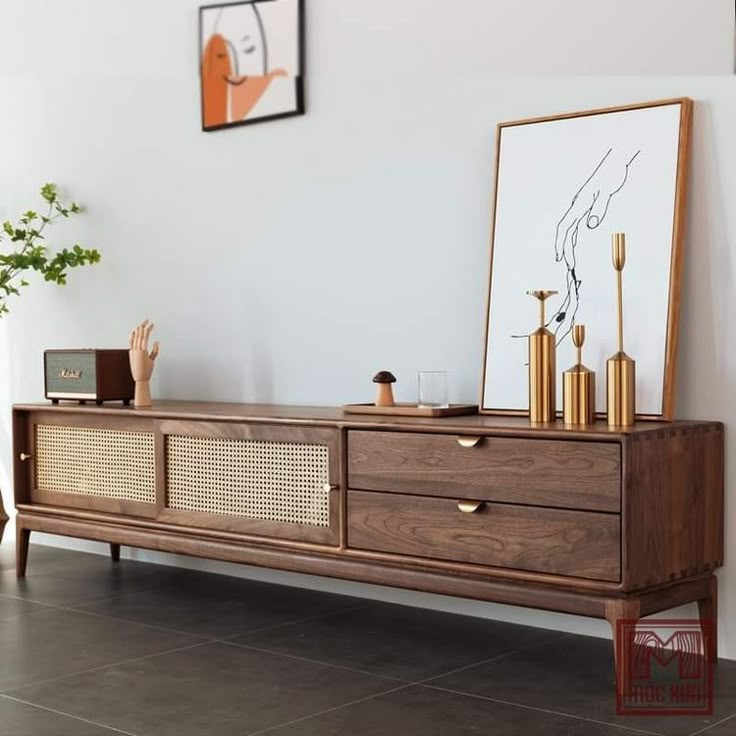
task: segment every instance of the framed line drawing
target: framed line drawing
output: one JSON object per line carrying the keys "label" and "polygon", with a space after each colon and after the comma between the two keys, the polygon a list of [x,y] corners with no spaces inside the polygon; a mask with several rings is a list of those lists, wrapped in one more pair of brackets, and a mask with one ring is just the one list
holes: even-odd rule
{"label": "framed line drawing", "polygon": [[304,38],[304,0],[244,0],[205,6],[199,8],[199,48],[202,131],[213,131],[304,114],[304,73],[305,61]]}
{"label": "framed line drawing", "polygon": [[596,413],[606,413],[605,361],[616,349],[616,280],[611,258],[611,233],[624,232],[628,241],[623,308],[627,353],[636,360],[637,384],[636,399],[637,419],[672,419],[673,415],[687,182],[691,141],[692,99],[680,98],[498,124],[495,181],[480,413],[528,415],[527,335],[537,327],[538,303],[525,292],[534,289],[550,289],[560,292],[547,301],[547,328],[557,335],[557,407],[561,408],[561,373],[576,362],[571,336],[574,324],[586,325],[586,364],[597,373]]}

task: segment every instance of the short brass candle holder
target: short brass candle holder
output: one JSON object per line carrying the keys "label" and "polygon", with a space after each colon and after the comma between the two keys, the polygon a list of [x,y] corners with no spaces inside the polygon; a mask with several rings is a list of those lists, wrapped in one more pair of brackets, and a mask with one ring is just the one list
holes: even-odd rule
{"label": "short brass candle holder", "polygon": [[626,241],[624,233],[614,233],[612,237],[612,262],[617,275],[618,309],[618,352],[609,358],[607,362],[607,414],[609,426],[630,426],[634,424],[636,415],[635,406],[635,361],[624,352],[623,343],[623,317],[622,274],[626,259]]}
{"label": "short brass candle holder", "polygon": [[587,368],[582,362],[582,348],[585,341],[586,330],[584,325],[574,325],[572,332],[573,343],[577,350],[577,360],[576,364],[563,373],[563,419],[566,424],[575,425],[581,425],[592,424],[595,420],[595,372]]}
{"label": "short brass candle holder", "polygon": [[529,411],[530,421],[534,423],[545,423],[554,422],[556,418],[556,352],[555,337],[553,333],[546,329],[545,303],[548,298],[559,293],[552,290],[536,290],[526,292],[540,301],[540,324],[538,329],[529,335],[528,341],[529,351]]}

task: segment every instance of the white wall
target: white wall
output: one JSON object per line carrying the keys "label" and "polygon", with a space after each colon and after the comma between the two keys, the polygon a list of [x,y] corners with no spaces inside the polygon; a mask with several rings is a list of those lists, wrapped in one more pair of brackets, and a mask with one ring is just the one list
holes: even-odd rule
{"label": "white wall", "polygon": [[[522,4],[469,0],[435,3],[442,13],[426,13],[427,0],[312,0],[309,4],[308,116],[213,134],[199,132],[195,2],[133,1],[0,2],[0,28],[13,28],[0,45],[0,220],[30,206],[39,183],[55,180],[89,208],[84,218],[55,228],[53,236],[101,248],[103,264],[72,275],[66,290],[35,282],[0,325],[1,485],[9,506],[10,402],[42,399],[42,349],[49,347],[124,345],[130,328],[143,317],[155,319],[162,348],[153,388],[158,397],[334,404],[369,397],[374,370],[388,367],[400,377],[399,397],[412,398],[415,371],[435,367],[451,371],[453,400],[477,400],[480,382],[494,127],[501,120],[682,95],[696,98],[695,143],[683,306],[678,415],[729,420],[736,398],[736,350],[733,346],[736,215],[736,82],[733,76],[501,77],[502,72],[529,71],[533,51],[550,71],[581,71],[660,71],[663,58],[675,72],[709,58],[709,70],[727,72],[733,62],[733,4],[716,0],[619,2],[617,8],[638,8],[638,29],[647,26],[651,49],[627,37],[624,55],[615,43],[583,44],[594,18],[601,32],[622,35],[625,27],[605,7],[585,25],[566,12],[590,12],[591,3],[571,1],[555,17],[539,18],[547,2],[535,0],[536,14],[516,10]],[[606,625],[582,619],[266,572],[268,578],[354,591],[546,626],[605,635]],[[724,655],[736,658],[736,549],[733,486],[736,439],[728,432],[727,567],[721,572],[721,642]],[[447,35],[448,22],[468,35]]]}

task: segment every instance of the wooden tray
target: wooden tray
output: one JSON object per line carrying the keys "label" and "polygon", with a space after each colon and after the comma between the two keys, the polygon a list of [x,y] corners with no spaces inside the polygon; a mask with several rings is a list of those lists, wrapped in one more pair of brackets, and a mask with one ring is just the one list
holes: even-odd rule
{"label": "wooden tray", "polygon": [[452,404],[447,408],[419,407],[415,404],[407,403],[398,403],[391,407],[377,407],[372,403],[362,403],[358,404],[347,404],[342,406],[342,410],[346,413],[403,416],[430,417],[441,417],[478,414],[478,405],[460,404]]}

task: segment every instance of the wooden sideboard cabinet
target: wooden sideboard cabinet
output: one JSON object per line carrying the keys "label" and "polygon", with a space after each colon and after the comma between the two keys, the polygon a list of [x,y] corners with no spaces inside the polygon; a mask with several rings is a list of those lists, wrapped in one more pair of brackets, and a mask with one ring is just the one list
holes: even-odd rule
{"label": "wooden sideboard cabinet", "polygon": [[34,530],[109,542],[114,560],[125,545],[602,618],[615,627],[619,619],[634,619],[692,601],[698,602],[701,618],[713,621],[706,654],[716,658],[716,570],[723,562],[724,426],[715,422],[642,423],[628,429],[610,430],[604,423],[572,430],[559,423],[532,428],[525,419],[479,416],[433,419],[346,415],[338,409],[161,401],[146,411],[123,406],[21,405],[14,407],[15,484],[18,576],[25,574],[30,532]]}

